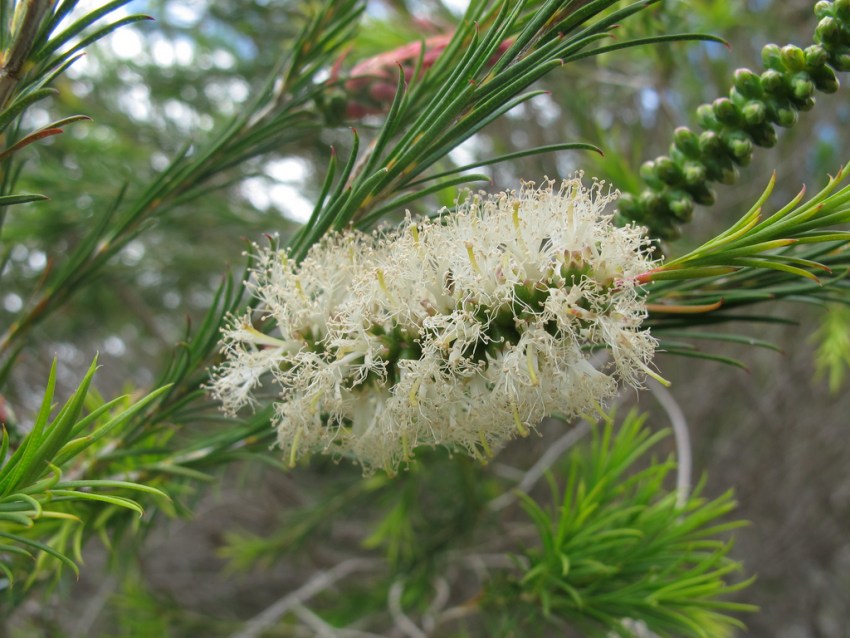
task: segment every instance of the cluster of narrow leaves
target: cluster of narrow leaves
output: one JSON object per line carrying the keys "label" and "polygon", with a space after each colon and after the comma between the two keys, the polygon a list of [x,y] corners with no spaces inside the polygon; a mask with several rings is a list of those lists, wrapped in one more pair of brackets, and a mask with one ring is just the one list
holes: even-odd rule
{"label": "cluster of narrow leaves", "polygon": [[[815,195],[804,202],[805,188],[788,204],[766,217],[763,211],[776,181],[772,179],[761,196],[738,222],[692,251],[640,276],[647,285],[649,317],[647,321],[666,352],[727,363],[744,368],[744,364],[736,359],[702,351],[691,343],[692,339],[728,341],[776,349],[772,344],[752,337],[725,332],[698,331],[699,326],[710,326],[732,321],[759,322],[787,322],[774,311],[741,313],[741,309],[783,299],[820,305],[828,303],[847,304],[850,266],[850,233],[842,227],[850,221],[850,185],[840,186],[850,174],[850,165],[846,165]],[[834,378],[840,378],[842,349],[831,351],[840,358],[828,364]]]}
{"label": "cluster of narrow leaves", "polygon": [[[125,408],[126,397],[118,397],[82,415],[96,366],[94,361],[78,388],[56,415],[51,418],[56,380],[56,364],[52,368],[40,410],[30,431],[13,451],[9,450],[10,438],[4,427],[0,452],[0,569],[6,577],[2,590],[12,586],[19,575],[27,577],[24,589],[31,585],[36,577],[45,575],[53,569],[33,569],[31,563],[13,558],[36,559],[39,567],[52,558],[78,572],[77,564],[68,556],[69,552],[79,560],[85,522],[92,513],[84,505],[93,501],[131,510],[141,516],[144,512],[138,502],[125,495],[129,491],[142,492],[167,500],[168,496],[154,487],[117,478],[75,479],[68,475],[79,475],[85,451],[99,442],[112,436],[136,414],[157,398],[166,388],[154,392]],[[51,536],[47,542],[39,540]]]}
{"label": "cluster of narrow leaves", "polygon": [[748,69],[737,69],[729,98],[719,98],[711,104],[703,104],[697,111],[698,122],[703,131],[698,134],[684,126],[676,129],[669,156],[662,156],[641,166],[640,174],[648,187],[638,195],[625,194],[620,202],[620,214],[624,220],[635,221],[648,227],[651,235],[663,239],[674,239],[680,235],[679,225],[691,220],[695,204],[710,205],[716,200],[710,183],[717,182],[728,184],[737,181],[738,167],[749,165],[755,146],[773,147],[777,140],[775,126],[790,127],[797,122],[798,112],[811,110],[815,103],[815,90],[833,94],[839,86],[835,71],[850,71],[850,0],[819,1],[814,8],[819,21],[814,38],[816,43],[804,49],[791,45],[781,47],[770,43],[763,48],[762,57],[766,70],[759,75]]}
{"label": "cluster of narrow leaves", "polygon": [[829,305],[825,311],[823,320],[820,328],[813,336],[812,340],[818,343],[815,360],[819,377],[826,376],[830,391],[835,394],[841,389],[850,368],[850,308],[843,304],[835,303]]}
{"label": "cluster of narrow leaves", "polygon": [[[38,283],[40,287],[19,318],[0,335],[0,384],[4,381],[32,329],[68,302],[75,294],[89,285],[128,243],[150,228],[150,223],[199,198],[232,185],[234,171],[256,157],[302,141],[314,131],[317,117],[312,103],[325,88],[315,80],[316,74],[331,64],[332,57],[353,35],[364,6],[357,0],[327,2],[308,20],[293,47],[245,105],[204,143],[186,142],[181,151],[163,171],[133,197],[128,196],[128,186],[118,189],[113,201],[97,213],[81,239],[61,262]],[[54,51],[130,0],[118,0],[86,15],[35,50]],[[145,17],[131,16],[101,27],[63,54],[51,80],[81,56],[80,49],[120,26]],[[77,4],[77,0],[66,0],[44,19],[39,33],[49,33],[50,28],[60,23]],[[39,86],[46,82],[42,66],[34,65],[26,77]],[[8,257],[8,252],[0,258],[0,266]],[[12,114],[19,115],[28,102]],[[22,165],[16,164],[12,169],[19,172]],[[44,64],[56,65],[52,58]]]}
{"label": "cluster of narrow leaves", "polygon": [[[363,558],[356,544],[340,542],[340,521],[352,518],[371,521],[368,526],[353,525],[346,534],[355,534],[374,559],[367,576],[341,587],[345,593],[311,601],[311,610],[341,634],[353,628],[387,636],[387,591],[402,585],[407,626],[429,627],[427,635],[550,635],[569,626],[588,636],[610,636],[610,631],[633,638],[627,619],[638,619],[659,636],[710,638],[727,635],[753,607],[736,601],[733,594],[751,582],[737,577],[742,565],[730,558],[730,532],[744,524],[729,517],[736,504],[730,492],[710,500],[701,495],[702,484],[690,495],[672,486],[677,470],[672,458],[656,458],[669,433],[653,431],[642,416],[631,414],[615,424],[614,418],[597,426],[593,437],[556,462],[549,477],[551,502],[544,488],[520,497],[523,511],[495,506],[512,482],[463,455],[448,456],[444,450],[428,450],[422,461],[392,479],[382,474],[354,481],[351,468],[340,467],[331,472],[302,476],[305,502],[280,511],[278,528],[268,535],[245,531],[229,535],[222,555],[234,570],[245,571],[277,561],[283,555],[319,556],[323,547],[335,545],[343,563]],[[477,564],[489,566],[473,574],[467,567]],[[435,596],[435,583],[443,589]]]}
{"label": "cluster of narrow leaves", "polygon": [[[188,326],[169,363],[159,373],[154,392],[137,402],[126,396],[104,403],[91,386],[92,368],[64,410],[51,422],[49,417],[56,372],[51,373],[44,405],[30,434],[4,429],[0,494],[0,568],[6,576],[0,584],[2,610],[19,606],[31,585],[44,580],[63,564],[75,568],[83,542],[95,532],[110,546],[117,531],[131,524],[121,510],[141,514],[142,501],[156,510],[188,512],[179,499],[173,507],[163,496],[192,495],[185,483],[213,480],[203,469],[224,465],[250,450],[264,452],[273,436],[264,412],[231,427],[174,444],[175,423],[195,422],[205,417],[205,368],[217,344],[221,319],[241,302],[242,290],[227,276],[211,300],[209,311],[198,326]],[[115,256],[131,241],[150,228],[150,221],[213,191],[233,184],[232,171],[252,158],[303,139],[315,127],[313,101],[324,88],[313,76],[330,65],[336,50],[351,39],[364,5],[357,0],[327,2],[306,21],[295,47],[281,60],[251,101],[205,144],[195,145],[188,139],[183,150],[153,181],[131,198],[125,185],[110,204],[98,213],[69,251],[50,264],[18,317],[0,331],[0,393],[29,344],[33,329],[94,282]],[[17,151],[38,140],[62,132],[62,126],[86,117],[71,116],[24,134],[20,119],[31,105],[56,93],[49,86],[81,56],[85,47],[122,26],[147,18],[136,14],[108,22],[108,18],[129,0],[118,0],[86,13],[77,0],[17,2],[12,18],[9,1],[0,3],[0,46],[4,51],[0,81],[0,128],[9,146],[0,155],[0,231],[8,205],[44,199],[42,195],[12,195],[24,164]],[[16,243],[0,245],[0,272],[8,261]],[[128,499],[126,490],[141,490],[140,498]],[[27,586],[10,586],[23,578]]]}
{"label": "cluster of narrow leaves", "polygon": [[[3,53],[0,77],[0,133],[4,134],[6,148],[0,151],[0,228],[2,228],[6,206],[46,199],[44,195],[12,194],[20,172],[20,164],[13,166],[11,162],[13,155],[34,142],[63,132],[63,127],[77,121],[90,119],[83,115],[75,115],[58,120],[28,132],[21,130],[20,116],[34,104],[57,93],[50,85],[78,59],[83,55],[83,49],[121,26],[150,18],[142,15],[133,15],[122,18],[110,24],[100,24],[101,20],[126,2],[114,2],[81,17],[70,24],[62,24],[78,5],[78,0],[65,0],[55,5],[49,0],[36,0],[14,3],[14,14],[10,16],[10,2],[3,0],[0,15],[0,49]],[[0,253],[0,266],[8,259],[8,254]]]}
{"label": "cluster of narrow leaves", "polygon": [[577,6],[572,2],[550,0],[540,3],[527,0],[520,2],[471,2],[465,16],[437,59],[424,72],[425,46],[421,46],[419,59],[412,72],[399,71],[395,95],[377,138],[361,156],[357,132],[348,160],[338,176],[336,156],[331,157],[322,191],[311,217],[290,244],[294,258],[302,259],[312,245],[330,229],[341,229],[352,223],[364,229],[386,216],[427,195],[465,183],[489,179],[486,175],[462,173],[473,168],[536,153],[574,148],[593,149],[591,145],[567,143],[546,146],[428,174],[454,148],[515,107],[545,92],[526,89],[546,74],[570,62],[621,49],[664,42],[692,40],[723,41],[705,34],[670,34],[601,45],[621,21],[647,8],[653,1],[632,3],[605,13],[619,3],[614,0],[595,0]]}
{"label": "cluster of narrow leaves", "polygon": [[623,623],[625,618],[639,619],[657,635],[713,638],[729,634],[729,628],[743,625],[728,613],[754,611],[752,606],[722,599],[747,585],[748,581],[731,584],[728,577],[742,567],[727,556],[732,544],[718,539],[725,532],[743,524],[725,519],[735,504],[730,492],[710,501],[700,495],[700,486],[681,504],[680,494],[665,488],[677,464],[671,460],[642,462],[668,433],[661,431],[654,434],[644,427],[644,417],[629,414],[615,435],[612,421],[595,431],[591,450],[574,450],[565,468],[566,480],[562,488],[550,477],[553,506],[550,512],[529,496],[522,495],[523,507],[538,531],[540,544],[525,551],[521,577],[494,584],[484,604],[495,608],[512,598],[541,611],[545,619],[567,619],[593,636],[632,635]]}

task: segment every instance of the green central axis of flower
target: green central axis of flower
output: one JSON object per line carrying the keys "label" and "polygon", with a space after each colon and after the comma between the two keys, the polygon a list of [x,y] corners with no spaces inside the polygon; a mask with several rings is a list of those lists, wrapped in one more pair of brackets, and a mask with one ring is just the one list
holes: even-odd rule
{"label": "green central axis of flower", "polygon": [[[462,359],[478,365],[483,370],[507,348],[519,346],[525,328],[531,324],[537,324],[545,312],[546,304],[554,289],[577,286],[592,286],[606,295],[616,284],[610,276],[601,284],[593,278],[592,266],[576,255],[566,255],[565,263],[551,267],[544,278],[537,281],[528,280],[513,286],[512,300],[500,304],[488,305],[475,298],[472,294],[462,295],[454,309],[471,317],[481,329],[478,338],[462,347],[459,354]],[[422,344],[423,339],[440,337],[436,330],[418,324],[414,329],[396,323],[376,324],[365,329],[368,341],[379,346],[375,348],[381,359],[381,372],[370,369],[361,381],[353,374],[345,385],[346,390],[368,392],[371,385],[393,386],[399,381],[400,371],[399,362],[406,360],[419,360],[423,355]],[[575,334],[583,334],[592,327],[592,320],[612,311],[611,303],[601,309],[593,309],[589,300],[581,294],[564,314],[575,327]],[[365,354],[356,355],[344,349],[339,349],[333,357],[338,361],[346,357],[353,372],[365,364]],[[556,318],[551,318],[540,324],[544,331],[555,338],[565,338]],[[324,353],[326,346],[322,340],[310,339],[305,335],[305,348]],[[443,355],[445,364],[449,364],[449,352],[454,339],[443,336]],[[527,352],[529,375],[535,378],[534,352],[529,348]],[[437,311],[429,300],[425,299],[420,302],[433,316]],[[384,273],[378,269],[376,276],[385,289]],[[445,282],[453,281],[452,272],[447,272]],[[589,344],[585,348],[593,350],[599,347]]]}

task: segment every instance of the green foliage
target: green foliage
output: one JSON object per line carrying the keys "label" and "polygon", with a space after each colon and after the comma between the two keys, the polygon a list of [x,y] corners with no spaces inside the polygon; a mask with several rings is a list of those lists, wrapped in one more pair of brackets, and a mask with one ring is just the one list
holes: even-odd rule
{"label": "green foliage", "polygon": [[[77,0],[66,0],[55,7],[47,0],[14,3],[14,12],[10,22],[0,18],[0,47],[3,51],[3,73],[0,79],[0,133],[4,134],[7,146],[0,154],[0,230],[3,226],[6,206],[44,199],[41,195],[11,195],[20,172],[10,163],[14,154],[34,142],[63,132],[63,127],[74,122],[90,118],[80,115],[63,118],[25,134],[20,129],[20,116],[38,102],[56,93],[54,89],[48,88],[81,54],[81,50],[121,26],[150,18],[139,15],[128,16],[108,25],[90,28],[130,0],[114,2],[83,16],[67,27],[59,29],[60,22],[78,5]],[[8,0],[3,0],[1,15],[8,16],[12,3]],[[7,251],[0,259],[0,263],[5,263],[9,256]]]}
{"label": "green foliage", "polygon": [[[743,523],[723,521],[735,505],[730,492],[712,501],[700,496],[701,486],[689,497],[667,487],[676,466],[672,460],[659,461],[649,455],[668,434],[647,430],[644,418],[631,413],[615,435],[612,421],[596,430],[592,444],[579,446],[553,469],[568,482],[562,491],[550,475],[553,503],[551,513],[529,496],[521,495],[523,506],[540,536],[541,548],[528,548],[517,562],[516,576],[491,575],[469,599],[438,622],[438,636],[464,629],[448,621],[453,615],[472,616],[462,624],[473,633],[479,619],[497,635],[518,635],[542,631],[543,623],[567,621],[592,633],[602,627],[625,633],[623,618],[640,618],[661,635],[718,636],[726,626],[741,626],[739,621],[724,614],[754,610],[752,606],[720,600],[748,583],[729,584],[728,579],[741,565],[727,557],[732,544],[722,537]],[[469,459],[437,451],[395,478],[376,476],[345,487],[346,479],[305,496],[308,502],[285,513],[273,534],[230,534],[223,555],[239,570],[270,567],[276,558],[311,555],[335,543],[332,527],[354,515],[370,522],[360,543],[367,549],[380,550],[385,558],[373,578],[344,586],[344,595],[326,595],[310,606],[314,613],[343,632],[347,626],[373,627],[390,591],[403,585],[400,603],[411,617],[427,615],[436,579],[445,586],[467,588],[463,557],[474,557],[481,546],[500,551],[516,551],[519,542],[487,504],[504,489],[504,482],[485,472]],[[695,623],[705,628],[704,634],[694,630]]]}
{"label": "green foliage", "polygon": [[352,481],[358,470],[354,468],[344,471],[328,463],[340,477],[336,480],[327,477],[322,491],[305,506],[289,508],[277,521],[277,529],[268,535],[241,531],[228,533],[218,555],[228,560],[231,570],[247,570],[258,565],[270,566],[283,554],[298,552],[317,545],[320,539],[328,540],[333,522],[357,515],[370,519],[370,532],[362,540],[362,547],[371,552],[380,552],[394,571],[430,575],[445,558],[445,553],[470,540],[486,516],[486,506],[494,488],[493,482],[481,475],[479,463],[462,456],[449,457],[444,450],[419,449],[416,456],[422,460],[392,478],[379,475]]}
{"label": "green foliage", "polygon": [[119,635],[131,637],[156,636],[167,638],[173,635],[171,628],[173,621],[173,611],[167,602],[157,598],[147,589],[141,575],[137,570],[130,569],[124,578],[119,590],[112,598],[118,627]]}
{"label": "green foliage", "polygon": [[834,394],[839,392],[845,381],[850,364],[850,310],[845,305],[835,304],[830,304],[825,310],[820,326],[811,339],[817,344],[815,359],[818,380],[826,377],[830,392]]}
{"label": "green foliage", "polygon": [[[80,560],[84,524],[92,515],[89,504],[100,503],[130,510],[142,516],[144,511],[138,502],[122,494],[140,492],[164,499],[168,498],[162,491],[144,484],[119,479],[71,479],[67,475],[78,475],[85,451],[116,432],[162,393],[165,387],[112,414],[112,410],[127,402],[122,397],[99,406],[84,417],[82,411],[96,367],[94,361],[77,390],[51,420],[51,415],[56,379],[55,361],[44,394],[41,408],[30,431],[9,455],[10,438],[4,427],[0,459],[0,539],[0,568],[7,577],[6,599],[19,576],[28,576],[24,590],[62,564],[79,573],[75,560]],[[33,559],[38,553],[38,568],[33,571],[21,557]],[[45,556],[56,559],[55,566],[45,562]]]}
{"label": "green foliage", "polygon": [[221,175],[230,167],[246,163],[257,156],[303,140],[314,128],[312,102],[324,88],[314,81],[314,76],[351,35],[362,7],[357,0],[342,2],[328,2],[305,27],[291,52],[284,58],[249,104],[222,126],[208,143],[197,148],[188,143],[162,172],[137,196],[127,203],[125,189],[121,189],[110,205],[101,212],[62,266],[54,270],[43,284],[43,289],[29,310],[0,339],[0,355],[15,352],[14,347],[34,327],[67,301],[79,289],[90,284],[113,258],[132,240],[149,228],[150,221],[229,184]]}
{"label": "green foliage", "polygon": [[850,220],[850,187],[845,187],[833,193],[839,183],[845,179],[850,169],[850,165],[842,168],[822,191],[801,206],[805,189],[787,205],[762,222],[761,215],[762,206],[773,189],[773,179],[749,212],[730,228],[690,253],[667,262],[645,277],[648,282],[675,279],[689,279],[733,273],[745,268],[774,270],[817,281],[817,277],[810,271],[817,270],[832,274],[830,268],[812,260],[796,256],[786,248],[828,243],[833,251],[841,253],[850,239],[850,233],[834,228]]}
{"label": "green foliage", "polygon": [[471,539],[476,528],[485,520],[486,506],[491,486],[480,474],[478,464],[466,457],[447,458],[444,452],[436,450],[432,453],[419,452],[425,462],[416,464],[399,476],[399,480],[384,486],[385,512],[374,526],[374,530],[364,541],[365,548],[382,548],[390,564],[401,571],[419,569],[427,573],[435,570],[434,560],[441,560],[447,550],[463,545]]}
{"label": "green foliage", "polygon": [[331,482],[316,502],[300,508],[291,507],[277,520],[277,527],[271,534],[259,534],[242,531],[233,531],[225,534],[224,543],[217,554],[228,562],[228,568],[233,571],[245,571],[258,567],[270,567],[284,554],[297,552],[320,538],[325,538],[333,521],[349,516],[359,509],[365,507],[380,489],[386,487],[386,479],[377,477],[368,480]]}
{"label": "green foliage", "polygon": [[486,604],[494,608],[515,597],[550,617],[571,620],[594,635],[604,636],[608,630],[628,637],[623,618],[640,619],[658,635],[710,638],[729,634],[728,627],[743,625],[726,612],[754,611],[752,606],[720,599],[750,583],[728,584],[727,577],[742,567],[727,556],[732,544],[718,539],[718,535],[743,524],[722,521],[735,505],[730,492],[712,500],[703,498],[699,487],[680,504],[680,494],[665,487],[676,464],[670,460],[639,464],[666,435],[665,431],[653,434],[644,427],[645,417],[629,414],[615,435],[612,421],[596,430],[590,452],[573,452],[565,469],[566,481],[561,489],[550,476],[553,504],[550,512],[528,496],[522,495],[523,507],[537,529],[541,546],[525,550],[521,577],[490,590]]}
{"label": "green foliage", "polygon": [[[593,118],[617,104],[588,84],[626,48],[632,65],[651,64],[665,73],[681,63],[671,43],[723,41],[677,27],[692,24],[652,1],[473,0],[459,23],[440,6],[427,38],[403,0],[385,21],[369,15],[366,29],[359,29],[368,5],[361,0],[211,4],[196,24],[136,29],[148,16],[125,14],[122,0],[86,12],[76,0],[0,0],[0,278],[23,301],[20,310],[0,308],[0,420],[4,421],[0,462],[0,603],[4,618],[37,596],[67,568],[76,573],[87,541],[96,535],[113,557],[143,555],[145,535],[158,514],[191,516],[197,501],[230,463],[266,464],[280,471],[272,446],[271,405],[239,420],[221,416],[204,391],[223,323],[246,306],[238,275],[216,276],[243,245],[234,237],[276,233],[297,259],[327,233],[352,225],[364,229],[399,218],[405,208],[435,216],[435,202],[450,205],[461,186],[534,160],[552,174],[551,153],[606,149],[600,164],[629,184],[633,155],[609,152],[614,133]],[[517,549],[513,520],[494,511],[491,500],[513,486],[510,450],[487,468],[461,456],[419,452],[416,463],[397,477],[360,477],[358,471],[316,461],[302,469],[298,504],[287,503],[271,533],[224,530],[233,517],[221,517],[222,555],[234,569],[258,571],[294,557],[320,570],[339,556],[375,555],[381,574],[344,587],[342,596],[316,592],[316,618],[289,608],[279,630],[289,636],[299,618],[333,627],[410,627],[406,612],[434,635],[473,635],[477,622],[492,622],[502,635],[535,633],[545,617],[625,632],[623,618],[640,618],[661,635],[717,636],[739,623],[724,614],[751,608],[717,599],[739,587],[726,580],[737,567],[722,536],[737,523],[718,522],[734,504],[728,494],[712,501],[692,494],[682,506],[667,485],[674,464],[645,458],[658,440],[632,415],[616,436],[608,425],[586,449],[557,464],[551,513],[529,496],[521,498],[542,545],[526,551],[514,578],[482,577],[463,560],[490,551],[500,559]],[[764,221],[758,216],[766,194],[735,227],[645,276],[652,328],[668,351],[735,362],[691,347],[693,338],[772,346],[761,339],[692,329],[742,318],[735,309],[778,299],[847,303],[847,234],[831,227],[847,221],[850,190],[836,187],[845,170],[819,196],[802,205],[800,198]],[[811,104],[812,91],[834,89],[830,67],[846,71],[848,3],[818,2],[818,45],[805,49],[768,47],[765,74],[738,73],[731,95],[700,110],[704,135],[678,130],[671,157],[643,169],[652,191],[636,201],[635,215],[659,237],[669,237],[690,214],[691,199],[708,201],[708,182],[729,179],[735,165],[748,162],[752,143],[770,142],[774,124],[788,125]],[[9,416],[31,397],[39,356],[72,342],[88,361],[104,331],[140,325],[157,340],[135,338],[118,377],[142,372],[140,386],[156,388],[105,401],[92,386],[95,365],[75,384],[54,365],[31,428]],[[142,572],[130,573],[105,614],[123,635],[214,634],[217,623],[187,622],[179,604],[147,590]],[[155,65],[91,51],[101,68],[88,75],[67,74],[88,46],[127,24],[149,46],[159,33],[191,40],[199,53],[191,64],[171,66],[154,79]],[[316,203],[304,225],[252,208],[241,188],[279,158],[300,158],[308,169],[302,192]],[[569,133],[553,125],[529,144],[508,139],[548,88],[563,93],[558,117],[581,125]],[[837,385],[848,361],[846,312],[834,310],[821,330],[820,363]],[[724,3],[687,3],[688,17],[733,28],[740,15]],[[125,88],[149,84],[152,116],[138,119],[121,112]],[[44,251],[43,271],[20,264],[15,248]],[[466,141],[487,141],[480,156],[459,161],[452,153]],[[162,301],[174,292],[203,299],[184,311]],[[185,117],[161,116],[174,101],[191,107]],[[58,411],[52,405],[65,383],[77,387]],[[387,42],[406,51],[400,66],[388,61]],[[141,293],[137,269],[160,281]],[[221,96],[243,81],[248,99]],[[223,51],[230,62],[217,67],[201,61]],[[141,266],[125,259],[130,248],[145,255]],[[326,171],[315,167],[334,143]],[[449,626],[474,615],[465,629]],[[763,313],[747,321],[778,320]],[[73,123],[73,136],[56,137]],[[163,13],[169,2],[147,7]]]}
{"label": "green foliage", "polygon": [[[838,187],[849,173],[845,165],[818,194],[803,202],[805,190],[778,211],[763,219],[763,207],[773,189],[775,177],[748,212],[729,228],[687,254],[669,261],[638,278],[647,282],[651,325],[662,340],[664,350],[669,353],[718,361],[745,368],[744,364],[736,359],[700,351],[689,342],[691,338],[734,342],[776,349],[772,344],[749,336],[711,332],[690,333],[688,329],[732,321],[764,322],[780,320],[773,314],[740,314],[743,307],[784,299],[817,304],[843,301],[850,271],[850,234],[841,228],[850,220],[850,186]],[[832,375],[840,375],[842,355],[841,342],[823,332],[824,343],[830,341],[829,350],[821,349],[818,355],[821,368],[829,366]],[[673,341],[680,336],[686,341]]]}
{"label": "green foliage", "polygon": [[[568,63],[614,50],[661,42],[684,40],[718,40],[702,34],[673,34],[596,47],[620,21],[646,8],[650,3],[636,3],[602,14],[617,3],[612,0],[595,0],[573,11],[569,3],[553,0],[539,4],[527,1],[512,3],[472,2],[457,30],[431,68],[422,71],[424,44],[416,67],[405,87],[405,73],[398,72],[395,95],[380,132],[365,154],[359,156],[359,139],[356,130],[353,148],[340,175],[336,176],[336,156],[332,155],[323,189],[312,216],[292,241],[293,255],[302,259],[311,245],[331,229],[338,230],[350,224],[367,228],[391,211],[398,210],[417,197],[483,178],[479,175],[458,175],[425,187],[428,182],[458,174],[458,168],[428,176],[422,174],[446,157],[450,151],[517,106],[542,93],[537,91],[522,92],[544,75]],[[471,168],[510,158],[509,156],[462,168]],[[395,194],[412,189],[413,193],[399,197]],[[336,188],[330,189],[336,177]],[[488,28],[479,36],[479,29]]]}

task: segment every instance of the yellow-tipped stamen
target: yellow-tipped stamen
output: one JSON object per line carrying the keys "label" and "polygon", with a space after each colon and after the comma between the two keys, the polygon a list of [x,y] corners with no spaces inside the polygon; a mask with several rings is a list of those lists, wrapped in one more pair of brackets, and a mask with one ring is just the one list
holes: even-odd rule
{"label": "yellow-tipped stamen", "polygon": [[376,269],[376,276],[380,287],[386,296],[390,301],[394,301],[394,298],[387,285],[385,279],[383,270],[379,268],[380,269]]}
{"label": "yellow-tipped stamen", "polygon": [[299,295],[302,299],[306,301],[307,299],[306,293],[304,291],[299,278],[296,277],[294,281],[296,290]]}
{"label": "yellow-tipped stamen", "polygon": [[662,314],[660,313],[671,314],[698,314],[711,312],[720,308],[723,304],[723,299],[711,304],[675,305],[677,304],[645,304],[646,309],[649,313]]}
{"label": "yellow-tipped stamen", "polygon": [[380,286],[382,290],[386,294],[390,293],[389,292],[384,276],[383,269],[376,269],[376,276]]}
{"label": "yellow-tipped stamen", "polygon": [[471,264],[473,269],[477,274],[481,275],[483,274],[477,261],[474,254],[473,247],[471,242],[465,242],[465,245],[469,260]]}
{"label": "yellow-tipped stamen", "polygon": [[296,464],[297,458],[297,451],[301,436],[301,430],[302,429],[298,428],[293,438],[292,444],[290,452],[288,465],[290,468],[294,468]]}
{"label": "yellow-tipped stamen", "polygon": [[518,200],[513,202],[512,207],[513,211],[512,216],[513,225],[515,230],[519,231],[520,225],[519,211],[520,207],[520,203]]}
{"label": "yellow-tipped stamen", "polygon": [[670,387],[672,383],[654,371],[648,366],[642,362],[638,362],[639,367],[649,376],[665,387]]}
{"label": "yellow-tipped stamen", "polygon": [[495,456],[487,441],[483,430],[478,431],[479,436],[479,440],[482,448],[484,451],[486,456],[491,459]]}
{"label": "yellow-tipped stamen", "polygon": [[609,413],[602,407],[598,401],[594,400],[594,408],[603,421],[608,424],[613,424],[613,419]]}
{"label": "yellow-tipped stamen", "polygon": [[311,413],[315,413],[322,396],[320,393],[316,393],[309,405]]}
{"label": "yellow-tipped stamen", "polygon": [[245,323],[242,327],[252,338],[251,342],[257,345],[265,345],[275,347],[289,348],[292,344],[292,342],[276,338],[261,332],[249,324]]}
{"label": "yellow-tipped stamen", "polygon": [[402,448],[402,455],[404,460],[407,461],[411,459],[412,457],[409,447],[409,440],[407,434],[403,433],[401,436]]}
{"label": "yellow-tipped stamen", "polygon": [[472,454],[476,461],[477,461],[483,465],[487,465],[487,459],[481,455],[477,447],[475,446],[470,446],[470,450]]}
{"label": "yellow-tipped stamen", "polygon": [[410,391],[408,396],[409,400],[411,406],[418,406],[419,402],[417,396],[421,381],[418,378],[414,383]]}
{"label": "yellow-tipped stamen", "polygon": [[347,355],[354,351],[350,346],[342,346],[337,350],[336,357],[337,362],[342,359]]}
{"label": "yellow-tipped stamen", "polygon": [[411,234],[414,240],[415,245],[418,247],[420,242],[418,228],[415,224],[411,224],[410,229]]}
{"label": "yellow-tipped stamen", "polygon": [[535,371],[534,367],[535,360],[531,348],[526,348],[526,355],[527,367],[531,381],[532,385],[536,386],[539,385],[539,381]]}
{"label": "yellow-tipped stamen", "polygon": [[526,427],[523,423],[520,417],[516,403],[512,403],[512,412],[516,428],[517,428],[518,432],[521,437],[527,437],[529,433],[528,429]]}
{"label": "yellow-tipped stamen", "polygon": [[598,419],[593,415],[583,412],[578,413],[578,415],[581,419],[589,424],[594,425],[598,425]]}

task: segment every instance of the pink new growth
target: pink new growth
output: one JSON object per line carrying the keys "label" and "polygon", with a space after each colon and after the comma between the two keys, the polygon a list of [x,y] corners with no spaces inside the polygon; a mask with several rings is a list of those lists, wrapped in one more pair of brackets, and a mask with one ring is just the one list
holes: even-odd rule
{"label": "pink new growth", "polygon": [[[349,78],[343,85],[351,98],[347,104],[346,116],[354,119],[384,112],[395,97],[399,66],[404,74],[405,81],[410,83],[421,55],[422,59],[420,74],[430,69],[452,40],[454,33],[448,33],[427,38],[423,41],[410,43],[366,59],[356,64],[350,71]],[[503,41],[488,63],[494,64],[512,43],[512,38]],[[338,67],[331,76],[336,80]]]}

